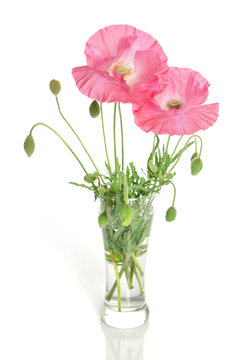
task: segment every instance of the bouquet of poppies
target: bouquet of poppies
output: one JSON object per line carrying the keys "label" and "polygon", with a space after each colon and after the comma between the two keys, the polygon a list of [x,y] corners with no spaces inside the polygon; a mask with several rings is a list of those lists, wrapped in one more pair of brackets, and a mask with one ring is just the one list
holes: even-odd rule
{"label": "bouquet of poppies", "polygon": [[[101,228],[103,228],[106,257],[115,267],[117,279],[107,297],[108,302],[117,286],[119,294],[119,280],[124,272],[128,281],[128,288],[133,289],[132,279],[135,274],[140,286],[139,274],[143,276],[138,259],[145,251],[144,241],[147,236],[151,223],[151,206],[153,197],[166,185],[172,185],[174,193],[173,200],[166,213],[166,221],[173,221],[176,216],[175,202],[176,188],[173,179],[175,175],[174,170],[184,152],[189,148],[193,148],[191,160],[191,175],[197,175],[201,170],[203,165],[201,160],[202,140],[196,133],[200,130],[205,130],[216,122],[218,115],[218,103],[204,104],[208,96],[209,83],[200,73],[187,68],[169,67],[167,63],[167,57],[159,43],[152,36],[129,25],[112,25],[98,31],[86,43],[85,52],[87,65],[74,68],[72,72],[76,85],[81,92],[93,100],[89,108],[90,115],[94,118],[100,116],[102,128],[102,136],[105,148],[105,171],[100,171],[81,139],[62,113],[58,97],[61,87],[60,82],[56,80],[50,81],[50,90],[55,96],[60,115],[76,136],[93,167],[93,171],[89,171],[62,136],[46,123],[38,123],[33,126],[24,143],[24,148],[28,156],[32,155],[35,148],[32,132],[39,125],[44,126],[56,134],[71,152],[84,172],[84,182],[71,182],[71,184],[85,188],[94,193],[94,197],[101,200],[101,208],[98,220]],[[152,132],[154,136],[144,173],[139,174],[132,160],[127,166],[124,162],[124,145],[121,103],[131,103],[135,124],[147,133]],[[105,103],[114,103],[113,124],[113,135],[114,144],[113,154],[111,158],[107,145],[102,106]],[[120,154],[118,153],[116,127],[117,117],[120,122]],[[170,136],[179,136],[174,148],[170,149]],[[159,135],[168,134],[167,141],[162,145]],[[139,216],[143,210],[143,221]],[[116,267],[122,265],[120,273]],[[137,198],[136,202],[129,201]]]}

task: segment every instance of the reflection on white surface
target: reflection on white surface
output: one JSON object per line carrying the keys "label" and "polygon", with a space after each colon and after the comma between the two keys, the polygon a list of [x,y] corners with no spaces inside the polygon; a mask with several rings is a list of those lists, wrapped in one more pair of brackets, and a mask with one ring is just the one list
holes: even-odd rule
{"label": "reflection on white surface", "polygon": [[113,328],[101,322],[101,327],[103,331],[105,336],[106,346],[106,360],[143,360],[143,356],[144,336],[148,327],[148,321],[143,325],[134,329],[124,330]]}

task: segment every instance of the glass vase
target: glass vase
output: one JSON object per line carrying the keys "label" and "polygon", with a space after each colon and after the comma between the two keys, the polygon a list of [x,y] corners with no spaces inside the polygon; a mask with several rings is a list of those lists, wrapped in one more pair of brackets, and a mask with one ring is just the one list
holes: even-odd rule
{"label": "glass vase", "polygon": [[145,267],[148,244],[154,212],[156,194],[148,196],[145,196],[128,200],[128,204],[132,211],[132,217],[130,223],[123,221],[121,209],[124,205],[122,199],[111,199],[105,206],[105,202],[101,200],[100,213],[106,211],[107,215],[107,222],[102,231],[104,244],[106,268],[106,290],[105,299],[101,311],[101,320],[108,325],[116,328],[127,329],[134,328],[142,325],[147,320],[149,312],[145,299],[144,281],[145,273]]}

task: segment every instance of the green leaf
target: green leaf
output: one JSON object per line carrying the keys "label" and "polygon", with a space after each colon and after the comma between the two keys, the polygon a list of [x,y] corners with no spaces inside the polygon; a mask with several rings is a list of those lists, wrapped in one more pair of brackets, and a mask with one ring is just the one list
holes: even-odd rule
{"label": "green leaf", "polygon": [[79,184],[75,182],[69,182],[69,184],[84,188],[85,188],[89,190],[93,191],[96,190],[92,187],[87,186],[84,184]]}
{"label": "green leaf", "polygon": [[129,165],[131,169],[132,175],[135,180],[139,180],[140,178],[136,170],[136,168],[134,164],[132,163],[134,162],[130,162]]}
{"label": "green leaf", "polygon": [[166,172],[168,168],[171,163],[170,161],[170,157],[169,154],[166,154],[164,158],[164,163],[162,167],[162,172],[163,174],[166,173]]}
{"label": "green leaf", "polygon": [[183,147],[172,159],[171,161],[171,165],[178,157],[180,157],[181,154],[182,156],[182,153],[186,150],[193,144],[194,144],[194,141],[192,141],[190,142]]}

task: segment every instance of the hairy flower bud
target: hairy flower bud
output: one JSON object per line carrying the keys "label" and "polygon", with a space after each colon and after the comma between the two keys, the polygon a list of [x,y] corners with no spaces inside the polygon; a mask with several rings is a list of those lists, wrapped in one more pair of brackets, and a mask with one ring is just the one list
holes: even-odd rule
{"label": "hairy flower bud", "polygon": [[33,154],[35,147],[35,143],[33,138],[31,134],[30,135],[29,134],[25,140],[24,145],[24,149],[26,153],[29,157]]}
{"label": "hairy flower bud", "polygon": [[203,164],[201,159],[200,158],[196,158],[192,160],[191,163],[191,174],[195,176],[196,175],[202,170]]}
{"label": "hairy flower bud", "polygon": [[171,173],[167,173],[165,179],[169,179],[168,180],[172,179],[174,175]]}
{"label": "hairy flower bud", "polygon": [[96,173],[89,174],[84,176],[84,181],[88,183],[94,182],[98,177],[98,173],[94,172]]}
{"label": "hairy flower bud", "polygon": [[176,209],[174,209],[176,208],[172,206],[167,210],[166,215],[166,221],[170,222],[175,220],[177,213]]}
{"label": "hairy flower bud", "polygon": [[118,186],[117,182],[112,182],[111,185],[111,191],[113,192],[117,192],[118,188]]}
{"label": "hairy flower bud", "polygon": [[91,104],[89,108],[89,112],[91,117],[94,118],[95,118],[99,115],[100,111],[99,105],[97,101],[95,99]]}
{"label": "hairy flower bud", "polygon": [[106,187],[102,186],[100,186],[99,188],[98,186],[98,191],[100,195],[102,195],[106,193],[107,191]]}
{"label": "hairy flower bud", "polygon": [[123,225],[125,226],[129,226],[132,220],[133,215],[133,211],[130,205],[129,204],[125,204],[120,213],[121,216],[123,221]]}
{"label": "hairy flower bud", "polygon": [[191,161],[195,159],[196,158],[198,158],[198,153],[196,152],[192,155],[191,160]]}
{"label": "hairy flower bud", "polygon": [[56,96],[58,95],[61,89],[61,85],[59,81],[57,80],[53,80],[55,79],[51,80],[49,85],[50,87],[51,92]]}
{"label": "hairy flower bud", "polygon": [[105,211],[99,215],[98,220],[98,221],[100,228],[103,228],[106,224],[108,220],[108,217],[106,211]]}

